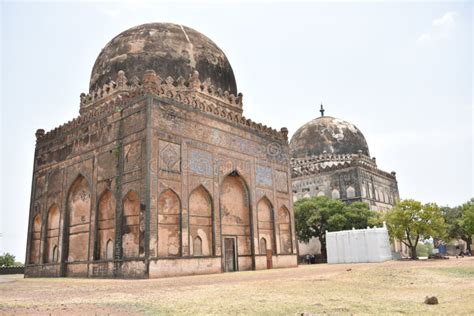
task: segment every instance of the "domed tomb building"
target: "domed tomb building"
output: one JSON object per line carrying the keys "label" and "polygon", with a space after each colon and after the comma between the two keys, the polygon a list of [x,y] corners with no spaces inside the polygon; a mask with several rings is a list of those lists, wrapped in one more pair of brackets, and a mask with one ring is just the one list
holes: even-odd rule
{"label": "domed tomb building", "polygon": [[134,27],[116,36],[102,50],[93,67],[88,94],[80,94],[80,116],[46,133],[40,129],[36,132],[36,143],[25,271],[26,276],[130,277],[145,278],[297,266],[296,243],[290,185],[289,150],[286,127],[278,131],[243,117],[243,95],[238,93],[234,75],[227,57],[210,39],[190,28],[174,24],[154,23]]}
{"label": "domed tomb building", "polygon": [[[368,146],[363,134],[356,126],[349,122],[329,116],[325,116],[321,105],[321,116],[310,121],[297,130],[290,140],[293,200],[315,196],[324,196],[350,203],[357,201],[367,202],[371,210],[382,211],[390,209],[399,199],[398,187],[395,172],[387,172],[380,170],[377,166],[375,158],[371,158]],[[299,255],[320,253],[320,241],[314,238],[307,244],[299,242]],[[394,250],[398,250],[400,245],[396,244]]]}

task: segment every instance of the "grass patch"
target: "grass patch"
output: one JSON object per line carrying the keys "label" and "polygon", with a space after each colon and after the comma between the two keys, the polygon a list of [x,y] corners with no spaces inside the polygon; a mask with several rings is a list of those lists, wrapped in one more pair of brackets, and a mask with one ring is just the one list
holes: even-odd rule
{"label": "grass patch", "polygon": [[474,267],[444,267],[440,268],[433,268],[429,269],[446,275],[449,275],[457,277],[465,277],[474,278]]}
{"label": "grass patch", "polygon": [[[233,315],[237,314],[254,315],[293,315],[304,312],[319,314],[402,314],[423,315],[436,313],[443,314],[474,314],[474,258],[465,258],[457,260],[422,261],[393,261],[377,264],[308,265],[293,269],[281,269],[147,280],[134,280],[51,278],[23,279],[18,277],[12,282],[0,283],[0,314],[51,314],[80,315],[87,314],[110,315]],[[429,295],[436,295],[441,303],[435,307],[424,304],[424,298]]]}

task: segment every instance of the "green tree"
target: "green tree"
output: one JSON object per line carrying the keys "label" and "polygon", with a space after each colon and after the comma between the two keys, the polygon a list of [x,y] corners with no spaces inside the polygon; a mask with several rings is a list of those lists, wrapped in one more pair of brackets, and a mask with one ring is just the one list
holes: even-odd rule
{"label": "green tree", "polygon": [[427,257],[431,254],[433,249],[433,245],[431,242],[427,241],[428,242],[422,243],[423,242],[418,243],[417,248],[417,255],[421,257]]}
{"label": "green tree", "polygon": [[5,253],[2,255],[0,255],[0,267],[5,266],[3,267],[8,267],[16,265],[15,264],[15,256],[9,253]]}
{"label": "green tree", "polygon": [[412,259],[417,259],[417,253],[416,248],[420,239],[426,239],[430,237],[437,238],[442,238],[446,233],[446,227],[442,212],[436,204],[432,203],[422,204],[421,202],[410,199],[398,202],[386,215],[387,227],[392,238],[396,238],[400,240],[410,249]]}
{"label": "green tree", "polygon": [[350,229],[354,228],[359,229],[367,228],[369,226],[378,226],[382,225],[382,220],[381,213],[370,210],[368,204],[364,202],[354,202],[345,206],[344,211],[344,215],[347,220],[347,224],[343,229]]}
{"label": "green tree", "polygon": [[375,224],[379,221],[376,212],[369,210],[368,205],[362,202],[355,202],[351,204],[347,204],[337,199],[333,199],[323,196],[318,197],[304,198],[297,201],[294,206],[295,212],[295,216],[296,232],[300,241],[307,242],[313,237],[318,238],[321,244],[321,255],[325,258],[327,257],[325,233],[328,231],[337,231],[350,229],[354,228],[359,229]]}
{"label": "green tree", "polygon": [[443,207],[442,210],[445,221],[447,225],[447,232],[449,238],[460,239],[464,240],[467,244],[467,250],[471,252],[472,237],[474,234],[474,197],[471,200],[467,202],[460,206],[454,207]]}
{"label": "green tree", "polygon": [[468,202],[464,204],[463,205],[463,209],[462,224],[467,233],[471,235],[471,236],[474,235],[474,198],[473,198]]}

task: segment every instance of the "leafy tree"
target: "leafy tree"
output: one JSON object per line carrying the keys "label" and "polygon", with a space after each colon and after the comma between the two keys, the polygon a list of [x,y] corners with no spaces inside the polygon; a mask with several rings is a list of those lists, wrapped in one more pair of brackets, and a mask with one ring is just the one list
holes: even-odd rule
{"label": "leafy tree", "polygon": [[370,210],[367,203],[363,202],[354,202],[345,206],[344,211],[344,215],[347,220],[347,225],[342,229],[350,229],[354,228],[359,229],[367,228],[369,226],[378,226],[382,225],[382,220],[381,213]]}
{"label": "leafy tree", "polygon": [[417,255],[421,257],[427,257],[431,254],[433,249],[433,245],[431,242],[427,242],[423,243],[419,242],[417,246]]}
{"label": "leafy tree", "polygon": [[417,258],[417,248],[418,242],[422,239],[431,237],[440,238],[446,235],[446,225],[440,209],[436,204],[432,203],[423,204],[418,201],[408,199],[397,203],[386,215],[387,225],[389,232],[392,237],[400,240],[409,247],[412,260]]}
{"label": "leafy tree", "polygon": [[463,208],[463,212],[461,220],[461,225],[463,228],[467,236],[468,250],[471,251],[470,245],[472,244],[472,238],[474,234],[474,198],[470,198],[472,199],[461,207]]}
{"label": "leafy tree", "polygon": [[0,267],[5,266],[3,267],[8,267],[16,265],[15,264],[15,256],[9,253],[5,253],[2,255],[0,255]]}
{"label": "leafy tree", "polygon": [[471,252],[472,237],[474,234],[474,197],[471,200],[460,206],[454,207],[443,207],[442,210],[445,221],[447,225],[447,232],[449,238],[457,239],[461,239],[467,243],[467,250]]}
{"label": "leafy tree", "polygon": [[351,204],[347,204],[337,199],[331,199],[325,196],[304,198],[297,201],[294,206],[295,212],[295,217],[296,231],[299,239],[304,242],[308,242],[313,237],[318,238],[321,244],[321,255],[325,258],[327,257],[325,233],[328,231],[337,231],[350,229],[354,228],[358,229],[365,228],[378,222],[377,214],[369,209],[367,204],[362,202],[355,202]]}

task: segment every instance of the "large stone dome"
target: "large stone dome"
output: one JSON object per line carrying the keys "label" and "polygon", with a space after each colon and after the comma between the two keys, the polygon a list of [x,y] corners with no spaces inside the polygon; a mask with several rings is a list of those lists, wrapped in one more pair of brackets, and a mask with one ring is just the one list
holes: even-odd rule
{"label": "large stone dome", "polygon": [[351,123],[340,119],[328,116],[321,116],[307,123],[297,130],[290,142],[290,150],[292,158],[302,158],[315,155],[320,155],[324,153],[333,154],[358,154],[360,149],[364,155],[370,156],[368,146],[364,136],[358,128]]}
{"label": "large stone dome", "polygon": [[190,28],[180,25],[168,23],[150,23],[131,28],[114,37],[103,49],[96,60],[91,74],[90,85],[90,92],[115,79],[119,70],[123,70],[129,79],[136,75],[140,80],[146,70],[151,69],[164,79],[170,76],[176,79],[180,76],[188,78],[195,69],[199,72],[199,77],[203,80],[210,78],[211,82],[215,87],[237,95],[237,88],[235,78],[230,64],[225,55],[214,42],[202,34]]}

